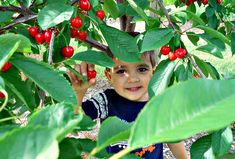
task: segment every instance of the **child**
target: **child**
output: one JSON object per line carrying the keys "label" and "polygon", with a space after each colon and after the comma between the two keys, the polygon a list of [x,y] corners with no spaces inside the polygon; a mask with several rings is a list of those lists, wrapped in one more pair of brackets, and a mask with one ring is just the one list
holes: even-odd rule
{"label": "child", "polygon": [[[114,89],[108,89],[103,92],[96,95],[90,99],[84,102],[82,100],[88,88],[95,83],[95,79],[90,79],[89,82],[84,83],[76,76],[70,72],[68,74],[71,80],[74,89],[77,94],[78,105],[81,105],[85,113],[93,119],[100,118],[101,122],[110,116],[115,116],[125,121],[129,122],[133,122],[136,118],[138,114],[147,102],[149,100],[148,91],[148,85],[153,73],[155,66],[155,58],[154,53],[150,51],[151,52],[146,52],[141,56],[142,61],[135,63],[129,63],[113,58],[115,64],[112,69],[106,69],[105,74]],[[163,159],[163,144],[156,144],[151,146],[143,148],[138,149],[132,152],[133,153],[143,158],[150,159]],[[185,151],[183,142],[179,143],[173,144],[167,144],[177,159],[187,159],[189,158],[186,151]],[[127,142],[124,141],[111,145],[106,149],[108,153],[116,153],[123,149],[127,146]],[[83,63],[74,67],[79,72],[84,76],[86,76],[88,70],[93,70],[94,66]]]}

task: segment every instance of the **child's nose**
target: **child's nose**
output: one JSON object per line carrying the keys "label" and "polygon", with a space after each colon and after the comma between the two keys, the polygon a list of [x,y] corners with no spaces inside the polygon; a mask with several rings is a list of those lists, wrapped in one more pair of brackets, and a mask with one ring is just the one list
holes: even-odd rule
{"label": "child's nose", "polygon": [[133,72],[134,73],[129,73],[128,76],[128,82],[139,82],[140,80],[139,76],[135,73]]}

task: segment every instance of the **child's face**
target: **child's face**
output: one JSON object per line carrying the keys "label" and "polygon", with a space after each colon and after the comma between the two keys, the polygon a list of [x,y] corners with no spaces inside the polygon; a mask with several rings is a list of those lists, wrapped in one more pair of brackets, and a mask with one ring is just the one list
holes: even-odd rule
{"label": "child's face", "polygon": [[148,85],[153,73],[153,68],[151,64],[149,59],[145,58],[143,58],[143,62],[133,63],[128,63],[115,59],[114,60],[115,64],[113,68],[111,70],[107,70],[105,73],[106,76],[111,83],[114,88],[119,95],[127,99],[134,101],[146,101],[149,99],[148,92]]}

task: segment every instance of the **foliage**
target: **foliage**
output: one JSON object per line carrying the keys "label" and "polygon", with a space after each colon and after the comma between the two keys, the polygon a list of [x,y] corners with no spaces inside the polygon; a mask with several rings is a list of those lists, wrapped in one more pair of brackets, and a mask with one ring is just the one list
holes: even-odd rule
{"label": "foliage", "polygon": [[[192,158],[218,158],[226,156],[233,158],[235,154],[229,154],[234,134],[229,126],[235,122],[234,110],[235,90],[235,73],[230,77],[224,77],[210,62],[196,55],[191,54],[187,45],[189,41],[195,46],[197,50],[214,57],[223,59],[225,49],[229,50],[226,56],[235,56],[235,0],[223,0],[221,4],[214,0],[208,0],[208,4],[203,4],[201,0],[193,1],[171,0],[157,1],[157,4],[143,0],[127,0],[122,2],[113,0],[90,0],[91,7],[85,11],[80,8],[79,1],[57,0],[28,0],[20,1],[13,0],[0,2],[0,100],[0,157],[5,158],[55,158],[81,158],[81,153],[86,152],[91,156],[101,158],[109,156],[104,149],[108,145],[121,140],[129,140],[129,145],[124,151],[112,157],[137,158],[127,154],[132,150],[155,143],[168,142],[176,142],[206,130],[209,135],[201,138],[192,145],[190,152]],[[92,129],[95,123],[80,110],[78,115],[73,113],[77,105],[75,94],[68,80],[66,71],[79,61],[84,61],[109,68],[113,66],[112,55],[126,62],[138,62],[143,51],[158,50],[163,46],[169,47],[171,54],[181,47],[186,51],[182,56],[176,56],[176,60],[158,53],[158,65],[150,82],[148,90],[151,99],[138,117],[134,124],[128,124],[114,117],[108,119],[103,122],[100,129],[97,142],[86,139],[74,139],[66,137],[68,133]],[[134,25],[140,22],[145,23],[145,31],[133,37]],[[121,25],[119,29],[107,25],[107,18],[120,19]],[[72,58],[66,57],[61,53],[61,49],[70,45],[75,49],[69,52]],[[27,119],[28,123],[24,125],[18,122],[24,114],[30,114]],[[105,10],[105,21],[95,14],[98,10]],[[30,26],[38,27],[37,34],[33,35],[34,30],[29,31]],[[79,17],[82,21],[70,23],[71,18]],[[73,38],[72,32],[74,28],[76,34]],[[9,61],[12,65],[4,66]],[[45,31],[51,33],[46,37]],[[87,49],[80,52],[81,47]],[[123,19],[127,20],[124,26]],[[81,25],[77,28],[72,25]],[[83,30],[83,36],[79,35]]]}

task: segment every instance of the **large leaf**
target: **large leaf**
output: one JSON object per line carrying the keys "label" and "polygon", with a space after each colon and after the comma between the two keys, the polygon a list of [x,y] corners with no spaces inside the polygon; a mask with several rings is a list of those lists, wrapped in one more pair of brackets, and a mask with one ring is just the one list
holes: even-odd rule
{"label": "large leaf", "polygon": [[6,12],[0,12],[0,23],[2,23],[10,21],[14,13],[9,11],[4,11]]}
{"label": "large leaf", "polygon": [[39,125],[42,126],[46,126],[56,130],[57,139],[60,141],[70,132],[75,128],[77,124],[81,121],[82,117],[81,115],[79,116],[75,116],[74,114],[73,107],[67,104],[63,103],[58,103],[58,104],[50,106],[48,106],[40,111],[34,114],[30,117],[29,124],[27,125],[35,126]]}
{"label": "large leaf", "polygon": [[8,133],[0,138],[0,145],[1,149],[0,154],[1,158],[8,159],[13,159],[20,158],[18,159],[29,158],[29,159],[36,158],[41,159],[48,158],[49,155],[51,159],[57,159],[58,157],[59,152],[58,145],[57,141],[56,141],[52,130],[48,128],[38,127],[26,127],[24,128],[19,128],[12,131]]}
{"label": "large leaf", "polygon": [[35,82],[38,86],[46,91],[55,99],[62,102],[64,101],[76,105],[76,99],[75,94],[68,82],[68,81],[63,77],[55,70],[47,64],[33,59],[27,58],[23,56],[13,56],[11,62],[12,60],[13,65],[14,65],[19,69],[29,78]]}
{"label": "large leaf", "polygon": [[7,86],[23,103],[27,106],[29,110],[33,111],[35,107],[36,109],[36,104],[33,91],[31,87],[27,81],[22,81],[21,77],[18,70],[15,68],[11,68],[6,72],[1,74],[1,75],[4,79]]}
{"label": "large leaf", "polygon": [[165,61],[161,61],[159,65],[157,67],[152,78],[151,79],[148,88],[148,92],[150,97],[156,96],[162,92],[167,88],[169,83],[170,83],[171,76],[175,67],[175,63],[168,60],[163,60]]}
{"label": "large leaf", "polygon": [[7,33],[9,34],[4,34],[0,36],[0,49],[1,47],[0,54],[0,68],[2,68],[2,67],[8,59],[12,56],[15,51],[20,52],[31,52],[31,48],[29,39],[19,34]]}
{"label": "large leaf", "polygon": [[200,25],[196,27],[205,31],[205,33],[209,34],[210,36],[221,40],[229,45],[230,45],[230,42],[228,38],[221,33],[209,27],[201,25]]}
{"label": "large leaf", "polygon": [[56,25],[62,23],[63,21],[70,20],[71,17],[73,13],[73,9],[72,6],[63,4],[64,3],[51,3],[49,4],[39,12],[38,16],[38,20],[40,27],[44,30],[51,27]]}
{"label": "large leaf", "polygon": [[211,143],[211,141],[212,143],[211,138],[213,136],[210,135],[202,137],[193,143],[190,149],[190,153],[191,159],[215,159],[215,156],[212,149]]}
{"label": "large leaf", "polygon": [[231,130],[232,129],[228,127],[224,129],[222,129],[212,134],[212,145],[213,151],[216,156],[216,157],[220,157],[226,154],[227,154],[231,147],[233,142],[233,135]]}
{"label": "large leaf", "polygon": [[164,28],[166,29],[153,28],[155,29],[148,30],[145,35],[143,41],[141,51],[142,52],[153,50],[159,48],[164,45],[168,43],[170,41],[174,34],[174,30],[172,29]]}
{"label": "large leaf", "polygon": [[137,5],[137,3],[133,0],[127,0],[127,1],[130,5],[140,16],[141,17],[144,19],[147,24],[149,24],[148,17],[145,13],[143,9]]}
{"label": "large leaf", "polygon": [[11,45],[10,44],[16,45],[14,44],[18,42],[19,40],[20,42],[19,46],[16,50],[17,52],[21,52],[26,53],[32,52],[31,49],[31,44],[29,39],[24,36],[19,34],[9,33],[8,34],[4,34],[0,36],[0,45],[2,45],[1,47],[1,52],[5,50],[2,50],[6,45],[9,46],[7,45],[13,46]]}
{"label": "large leaf", "polygon": [[116,3],[116,1],[112,0],[104,0],[104,8],[111,16],[111,17],[115,19],[119,16],[120,12],[118,7]]}
{"label": "large leaf", "polygon": [[[177,141],[182,140],[202,131],[210,131],[217,130],[230,124],[235,121],[234,113],[235,109],[234,105],[235,99],[235,80],[225,80],[221,81],[213,80],[203,80],[197,79],[195,80],[191,80],[172,86],[161,94],[152,98],[138,116],[131,133],[130,140],[130,148],[133,149],[146,145],[150,145],[154,143]],[[224,116],[218,120],[217,120],[219,116]],[[213,124],[215,120],[217,124]]]}
{"label": "large leaf", "polygon": [[200,46],[195,50],[198,50],[204,52],[209,53],[219,58],[223,58],[223,56],[221,52],[221,50],[216,47],[213,46],[215,45],[209,44],[201,46]]}
{"label": "large leaf", "polygon": [[140,61],[138,47],[134,38],[127,33],[112,27],[106,25],[102,25],[100,26],[101,30],[102,34],[103,34],[105,39],[107,42],[109,47],[114,55],[114,56],[123,61],[130,62],[136,62]]}
{"label": "large leaf", "polygon": [[105,53],[91,50],[87,50],[89,51],[80,52],[74,55],[73,58],[73,59],[87,62],[92,64],[99,65],[105,67],[112,68],[114,64],[113,60],[106,54]]}
{"label": "large leaf", "polygon": [[107,119],[106,119],[102,124],[99,131],[97,144],[98,150],[100,150],[113,143],[128,139],[130,131],[130,126],[131,128],[132,124],[125,122],[121,120],[116,117],[111,117]]}

